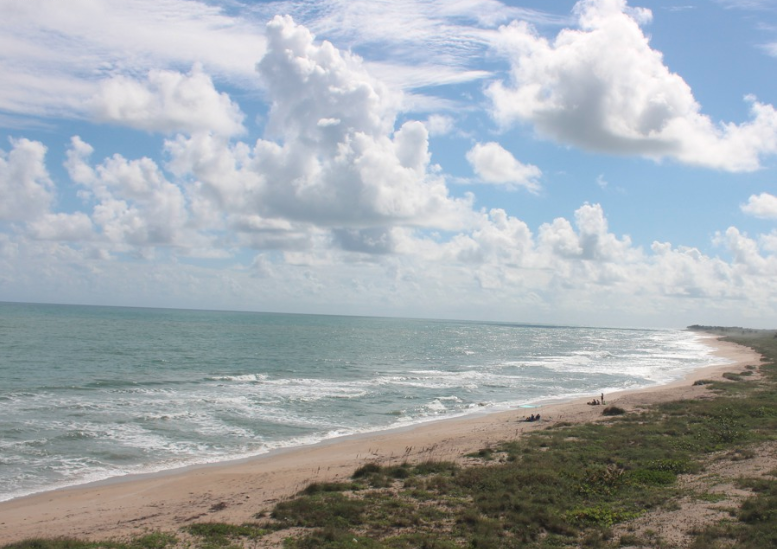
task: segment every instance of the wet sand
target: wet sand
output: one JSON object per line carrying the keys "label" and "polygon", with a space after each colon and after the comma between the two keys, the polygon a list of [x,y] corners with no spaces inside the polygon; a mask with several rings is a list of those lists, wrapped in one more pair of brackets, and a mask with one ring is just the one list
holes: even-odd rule
{"label": "wet sand", "polygon": [[[371,461],[383,464],[433,460],[463,460],[466,454],[559,421],[583,422],[600,420],[603,406],[590,406],[581,400],[544,404],[538,408],[525,408],[445,420],[377,433],[333,439],[316,445],[285,450],[246,460],[182,469],[156,474],[127,477],[38,494],[0,503],[0,544],[28,538],[65,536],[92,539],[122,538],[157,530],[176,532],[180,527],[196,522],[214,521],[239,523],[251,521],[256,513],[271,509],[275,502],[287,498],[313,482],[348,479],[356,468]],[[729,371],[739,372],[747,365],[758,365],[762,357],[747,347],[719,341],[711,336],[706,343],[716,348],[715,355],[734,362],[697,370],[682,380],[656,387],[604,395],[607,404],[630,410],[660,402],[705,397],[707,388],[693,385],[697,379],[715,379]],[[522,421],[527,414],[541,412],[542,421],[530,423]],[[588,401],[601,395],[590,395]]]}

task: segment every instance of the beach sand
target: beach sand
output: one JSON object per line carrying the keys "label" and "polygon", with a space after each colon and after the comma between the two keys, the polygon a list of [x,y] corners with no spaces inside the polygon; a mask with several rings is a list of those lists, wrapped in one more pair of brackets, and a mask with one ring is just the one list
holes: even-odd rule
{"label": "beach sand", "polygon": [[[276,452],[264,456],[222,464],[194,467],[157,474],[129,477],[43,493],[0,503],[0,545],[28,538],[65,536],[92,539],[122,538],[158,530],[173,532],[188,524],[212,521],[239,523],[251,521],[256,513],[271,509],[274,503],[289,497],[313,482],[347,480],[356,468],[369,462],[385,464],[428,460],[464,460],[464,455],[556,422],[584,422],[601,420],[603,406],[589,406],[582,400],[544,404],[538,409],[519,409],[446,420],[372,434],[339,438],[315,445]],[[697,379],[716,379],[729,370],[738,372],[748,365],[759,365],[761,357],[749,348],[720,341],[711,336],[707,343],[716,348],[716,355],[734,362],[695,371],[683,380],[651,388],[605,395],[606,403],[630,410],[665,401],[702,398],[708,393],[706,387],[692,385]],[[530,412],[541,412],[543,421],[531,423],[521,421]]]}

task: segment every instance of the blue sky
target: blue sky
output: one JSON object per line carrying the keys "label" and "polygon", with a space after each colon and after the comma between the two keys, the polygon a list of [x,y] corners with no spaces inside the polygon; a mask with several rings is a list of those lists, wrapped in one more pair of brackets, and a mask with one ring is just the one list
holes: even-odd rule
{"label": "blue sky", "polygon": [[113,1],[0,0],[0,300],[340,314],[459,318],[588,325],[678,327],[693,323],[777,327],[777,4],[771,0],[642,1],[350,0],[259,2],[244,0],[139,0]]}

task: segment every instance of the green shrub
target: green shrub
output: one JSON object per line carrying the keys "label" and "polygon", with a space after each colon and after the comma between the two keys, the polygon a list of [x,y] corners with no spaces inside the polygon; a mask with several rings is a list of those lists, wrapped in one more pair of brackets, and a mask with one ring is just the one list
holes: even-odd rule
{"label": "green shrub", "polygon": [[418,475],[445,474],[454,474],[459,470],[459,466],[456,463],[447,461],[435,461],[430,460],[416,465],[413,469],[414,473]]}
{"label": "green shrub", "polygon": [[642,469],[637,469],[629,472],[628,477],[629,482],[651,486],[667,486],[673,484],[676,479],[676,475],[672,471],[664,470]]}
{"label": "green shrub", "polygon": [[93,549],[97,547],[97,544],[81,540],[68,538],[42,539],[34,538],[3,546],[3,549]]}
{"label": "green shrub", "polygon": [[632,519],[637,517],[639,513],[622,510],[617,510],[605,505],[598,505],[598,506],[578,508],[569,511],[566,515],[568,521],[574,524],[581,525],[594,525],[604,527],[610,527],[619,522]]}
{"label": "green shrub", "polygon": [[682,474],[694,472],[698,471],[698,465],[686,459],[659,459],[648,461],[646,468],[659,471],[669,471],[675,474]]}
{"label": "green shrub", "polygon": [[613,416],[622,415],[626,413],[625,409],[615,406],[609,406],[604,408],[601,415],[609,416]]}
{"label": "green shrub", "polygon": [[231,540],[241,538],[256,539],[266,534],[269,531],[256,524],[249,524],[237,525],[225,523],[209,522],[193,524],[182,529],[194,536],[201,538],[213,546],[226,546],[231,544]]}
{"label": "green shrub", "polygon": [[313,482],[300,492],[306,495],[311,495],[324,492],[334,492],[353,491],[361,489],[361,485],[353,483],[335,482]]}
{"label": "green shrub", "polygon": [[312,527],[316,528],[331,527],[339,528],[361,524],[364,516],[366,506],[364,501],[349,498],[337,492],[307,496],[301,496],[291,500],[277,504],[270,516],[287,526]]}
{"label": "green shrub", "polygon": [[289,549],[319,549],[324,547],[328,549],[384,549],[384,545],[367,537],[357,535],[350,531],[331,527],[316,530],[300,538],[294,539],[287,539],[284,544],[284,548]]}
{"label": "green shrub", "polygon": [[352,475],[352,479],[357,479],[366,477],[370,475],[377,474],[381,473],[383,469],[379,464],[370,462],[356,469]]}

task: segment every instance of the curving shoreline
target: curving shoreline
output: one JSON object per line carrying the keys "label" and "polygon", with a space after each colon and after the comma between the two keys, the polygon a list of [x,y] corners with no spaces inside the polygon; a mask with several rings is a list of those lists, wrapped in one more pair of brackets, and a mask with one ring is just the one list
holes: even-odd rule
{"label": "curving shoreline", "polygon": [[[347,479],[358,466],[371,461],[384,463],[432,459],[459,460],[465,454],[558,421],[575,422],[594,421],[601,417],[601,407],[586,406],[584,398],[576,401],[542,404],[543,421],[534,424],[520,421],[529,410],[522,409],[444,420],[382,432],[328,440],[310,447],[288,449],[249,459],[123,479],[47,492],[0,503],[0,544],[37,536],[68,536],[97,539],[135,535],[151,530],[173,531],[195,521],[243,522],[313,482]],[[696,379],[719,377],[723,372],[760,362],[760,355],[748,348],[718,340],[711,336],[706,343],[717,348],[716,354],[733,362],[694,371],[682,380],[660,386],[605,395],[608,403],[631,409],[669,400],[697,398],[706,394],[706,388],[692,385]]]}

